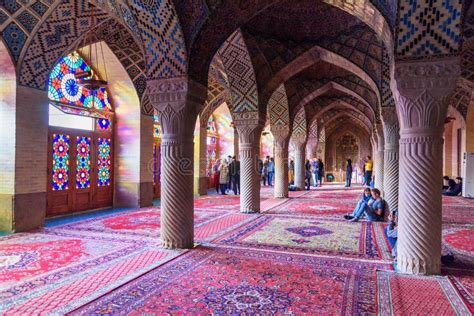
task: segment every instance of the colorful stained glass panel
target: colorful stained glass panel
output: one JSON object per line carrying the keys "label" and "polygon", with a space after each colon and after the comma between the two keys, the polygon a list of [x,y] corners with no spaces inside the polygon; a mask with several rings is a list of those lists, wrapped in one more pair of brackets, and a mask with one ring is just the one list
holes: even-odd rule
{"label": "colorful stained glass panel", "polygon": [[90,176],[91,166],[90,162],[91,146],[91,138],[87,137],[78,136],[76,140],[76,155],[77,159],[76,170],[76,188],[82,189],[90,187]]}
{"label": "colorful stained glass panel", "polygon": [[97,119],[97,129],[100,130],[104,131],[111,130],[111,128],[112,124],[110,119],[106,118],[101,118]]}
{"label": "colorful stained glass panel", "polygon": [[53,191],[68,190],[69,166],[69,158],[70,138],[68,135],[58,134],[53,134],[52,145],[52,187]]}
{"label": "colorful stained glass panel", "polygon": [[98,138],[98,177],[97,179],[99,187],[106,186],[110,186],[111,174],[111,140],[107,138]]}
{"label": "colorful stained glass panel", "polygon": [[48,93],[49,99],[55,101],[67,104],[91,108],[93,107],[99,110],[107,109],[112,111],[112,108],[109,97],[104,87],[94,92],[79,86],[76,81],[75,73],[91,71],[91,69],[77,52],[74,52],[62,58],[57,65],[53,68],[48,81]]}

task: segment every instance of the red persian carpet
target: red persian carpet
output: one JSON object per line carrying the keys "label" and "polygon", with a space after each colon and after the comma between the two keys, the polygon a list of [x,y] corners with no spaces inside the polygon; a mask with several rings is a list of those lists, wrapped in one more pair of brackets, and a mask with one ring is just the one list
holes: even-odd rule
{"label": "red persian carpet", "polygon": [[2,238],[0,245],[0,255],[2,268],[0,272],[0,313],[14,315],[47,313],[62,314],[78,307],[112,290],[178,255],[184,251],[170,251],[158,248],[158,244],[150,243],[133,238],[119,239],[109,235],[97,233],[70,232],[51,230],[27,234],[18,234]]}
{"label": "red persian carpet", "polygon": [[447,277],[440,277],[432,276],[428,277],[420,276],[413,276],[383,271],[377,271],[377,277],[378,299],[378,313],[381,315],[471,315],[469,309],[453,285]]}
{"label": "red persian carpet", "polygon": [[77,310],[73,314],[81,315],[102,314],[125,314],[138,315],[159,313],[177,315],[190,314],[249,315],[298,314],[340,314],[349,315],[372,314],[376,312],[375,269],[389,267],[384,264],[280,253],[222,248],[208,248],[200,247],[187,254],[179,257],[165,265],[127,284],[121,288]]}
{"label": "red persian carpet", "polygon": [[219,237],[215,242],[221,245],[270,250],[300,253],[331,255],[341,257],[345,256],[355,258],[379,260],[387,260],[391,258],[388,243],[383,232],[384,226],[379,223],[363,222],[354,223],[324,219],[319,219],[307,216],[263,215],[255,220],[230,232]]}

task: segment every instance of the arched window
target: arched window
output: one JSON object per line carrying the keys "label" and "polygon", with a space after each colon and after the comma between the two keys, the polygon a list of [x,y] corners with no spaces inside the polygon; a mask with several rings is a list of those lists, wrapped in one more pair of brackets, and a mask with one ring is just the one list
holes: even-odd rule
{"label": "arched window", "polygon": [[217,127],[214,115],[211,115],[208,120],[207,129],[207,175],[210,176],[212,175],[212,168],[216,161],[219,156],[218,149],[218,134]]}
{"label": "arched window", "polygon": [[90,67],[78,53],[74,52],[62,58],[53,69],[48,80],[48,95],[50,100],[49,111],[49,170],[50,176],[48,182],[48,215],[55,215],[61,213],[78,211],[108,206],[112,204],[113,187],[112,182],[113,167],[112,143],[113,108],[106,89],[102,88],[92,91],[77,84],[76,75],[80,73],[91,72],[92,76],[98,77]]}

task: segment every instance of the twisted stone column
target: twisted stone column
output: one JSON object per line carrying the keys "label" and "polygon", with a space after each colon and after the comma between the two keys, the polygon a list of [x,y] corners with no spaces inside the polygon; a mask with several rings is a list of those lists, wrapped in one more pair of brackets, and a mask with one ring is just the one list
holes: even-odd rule
{"label": "twisted stone column", "polygon": [[203,107],[207,92],[207,88],[191,81],[185,77],[153,80],[147,82],[147,93],[153,105],[158,112],[163,133],[161,147],[161,235],[162,245],[166,248],[193,248],[193,230],[194,226],[193,213],[193,133],[198,111]]}
{"label": "twisted stone column", "polygon": [[385,144],[384,149],[384,198],[387,202],[391,210],[398,210],[399,179],[399,140],[400,136],[399,131],[399,125],[396,110],[394,107],[382,108],[383,123]]}
{"label": "twisted stone column", "polygon": [[454,59],[423,62],[401,62],[396,65],[396,77],[398,89],[395,94],[397,110],[400,118],[400,169],[398,251],[398,266],[401,272],[416,274],[440,274],[442,209],[440,189],[442,185],[443,141],[443,131],[450,95],[454,89],[459,72],[459,60]]}
{"label": "twisted stone column", "polygon": [[277,198],[288,198],[288,158],[289,136],[289,131],[279,133],[277,132],[272,132],[274,138],[275,162],[275,174],[274,197]]}
{"label": "twisted stone column", "polygon": [[260,175],[258,172],[258,161],[260,149],[260,139],[263,128],[263,124],[244,124],[247,123],[243,120],[239,122],[236,120],[236,124],[239,135],[240,163],[240,209],[242,213],[253,213],[260,212]]}
{"label": "twisted stone column", "polygon": [[384,140],[382,128],[382,124],[376,124],[376,133],[375,138],[376,142],[376,146],[374,149],[375,154],[374,161],[374,165],[375,187],[378,188],[382,193],[384,190],[383,184],[384,174]]}
{"label": "twisted stone column", "polygon": [[302,190],[305,189],[305,153],[306,141],[303,139],[298,139],[293,139],[293,143],[295,151],[294,155],[295,157],[295,186]]}

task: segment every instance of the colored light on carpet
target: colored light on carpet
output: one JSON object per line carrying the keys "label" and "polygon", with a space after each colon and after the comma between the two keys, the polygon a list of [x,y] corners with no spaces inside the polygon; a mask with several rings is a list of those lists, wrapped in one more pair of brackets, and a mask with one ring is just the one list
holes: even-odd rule
{"label": "colored light on carpet", "polygon": [[339,314],[375,314],[375,269],[386,265],[299,255],[223,248],[204,248],[200,247],[180,257],[84,307],[77,310],[75,314],[129,314],[136,315],[148,313],[195,314],[224,314],[228,315],[247,314],[306,314],[310,313]]}
{"label": "colored light on carpet", "polygon": [[469,310],[447,277],[434,277],[414,276],[399,274],[383,271],[377,271],[378,304],[378,311],[380,315],[470,315]]}
{"label": "colored light on carpet", "polygon": [[29,314],[52,313],[61,314],[72,310],[106,293],[156,267],[183,252],[159,249],[155,243],[148,243],[135,238],[122,239],[112,238],[109,234],[72,232],[61,231],[57,229],[52,229],[41,232],[8,236],[0,239],[0,246],[2,254],[7,254],[8,265],[3,266],[1,270],[0,297],[0,314]]}
{"label": "colored light on carpet", "polygon": [[217,244],[285,251],[346,256],[370,259],[385,259],[377,245],[373,234],[372,223],[368,222],[351,223],[342,221],[332,221],[309,218],[300,218],[270,215],[261,217],[245,226],[225,235],[217,240]]}

